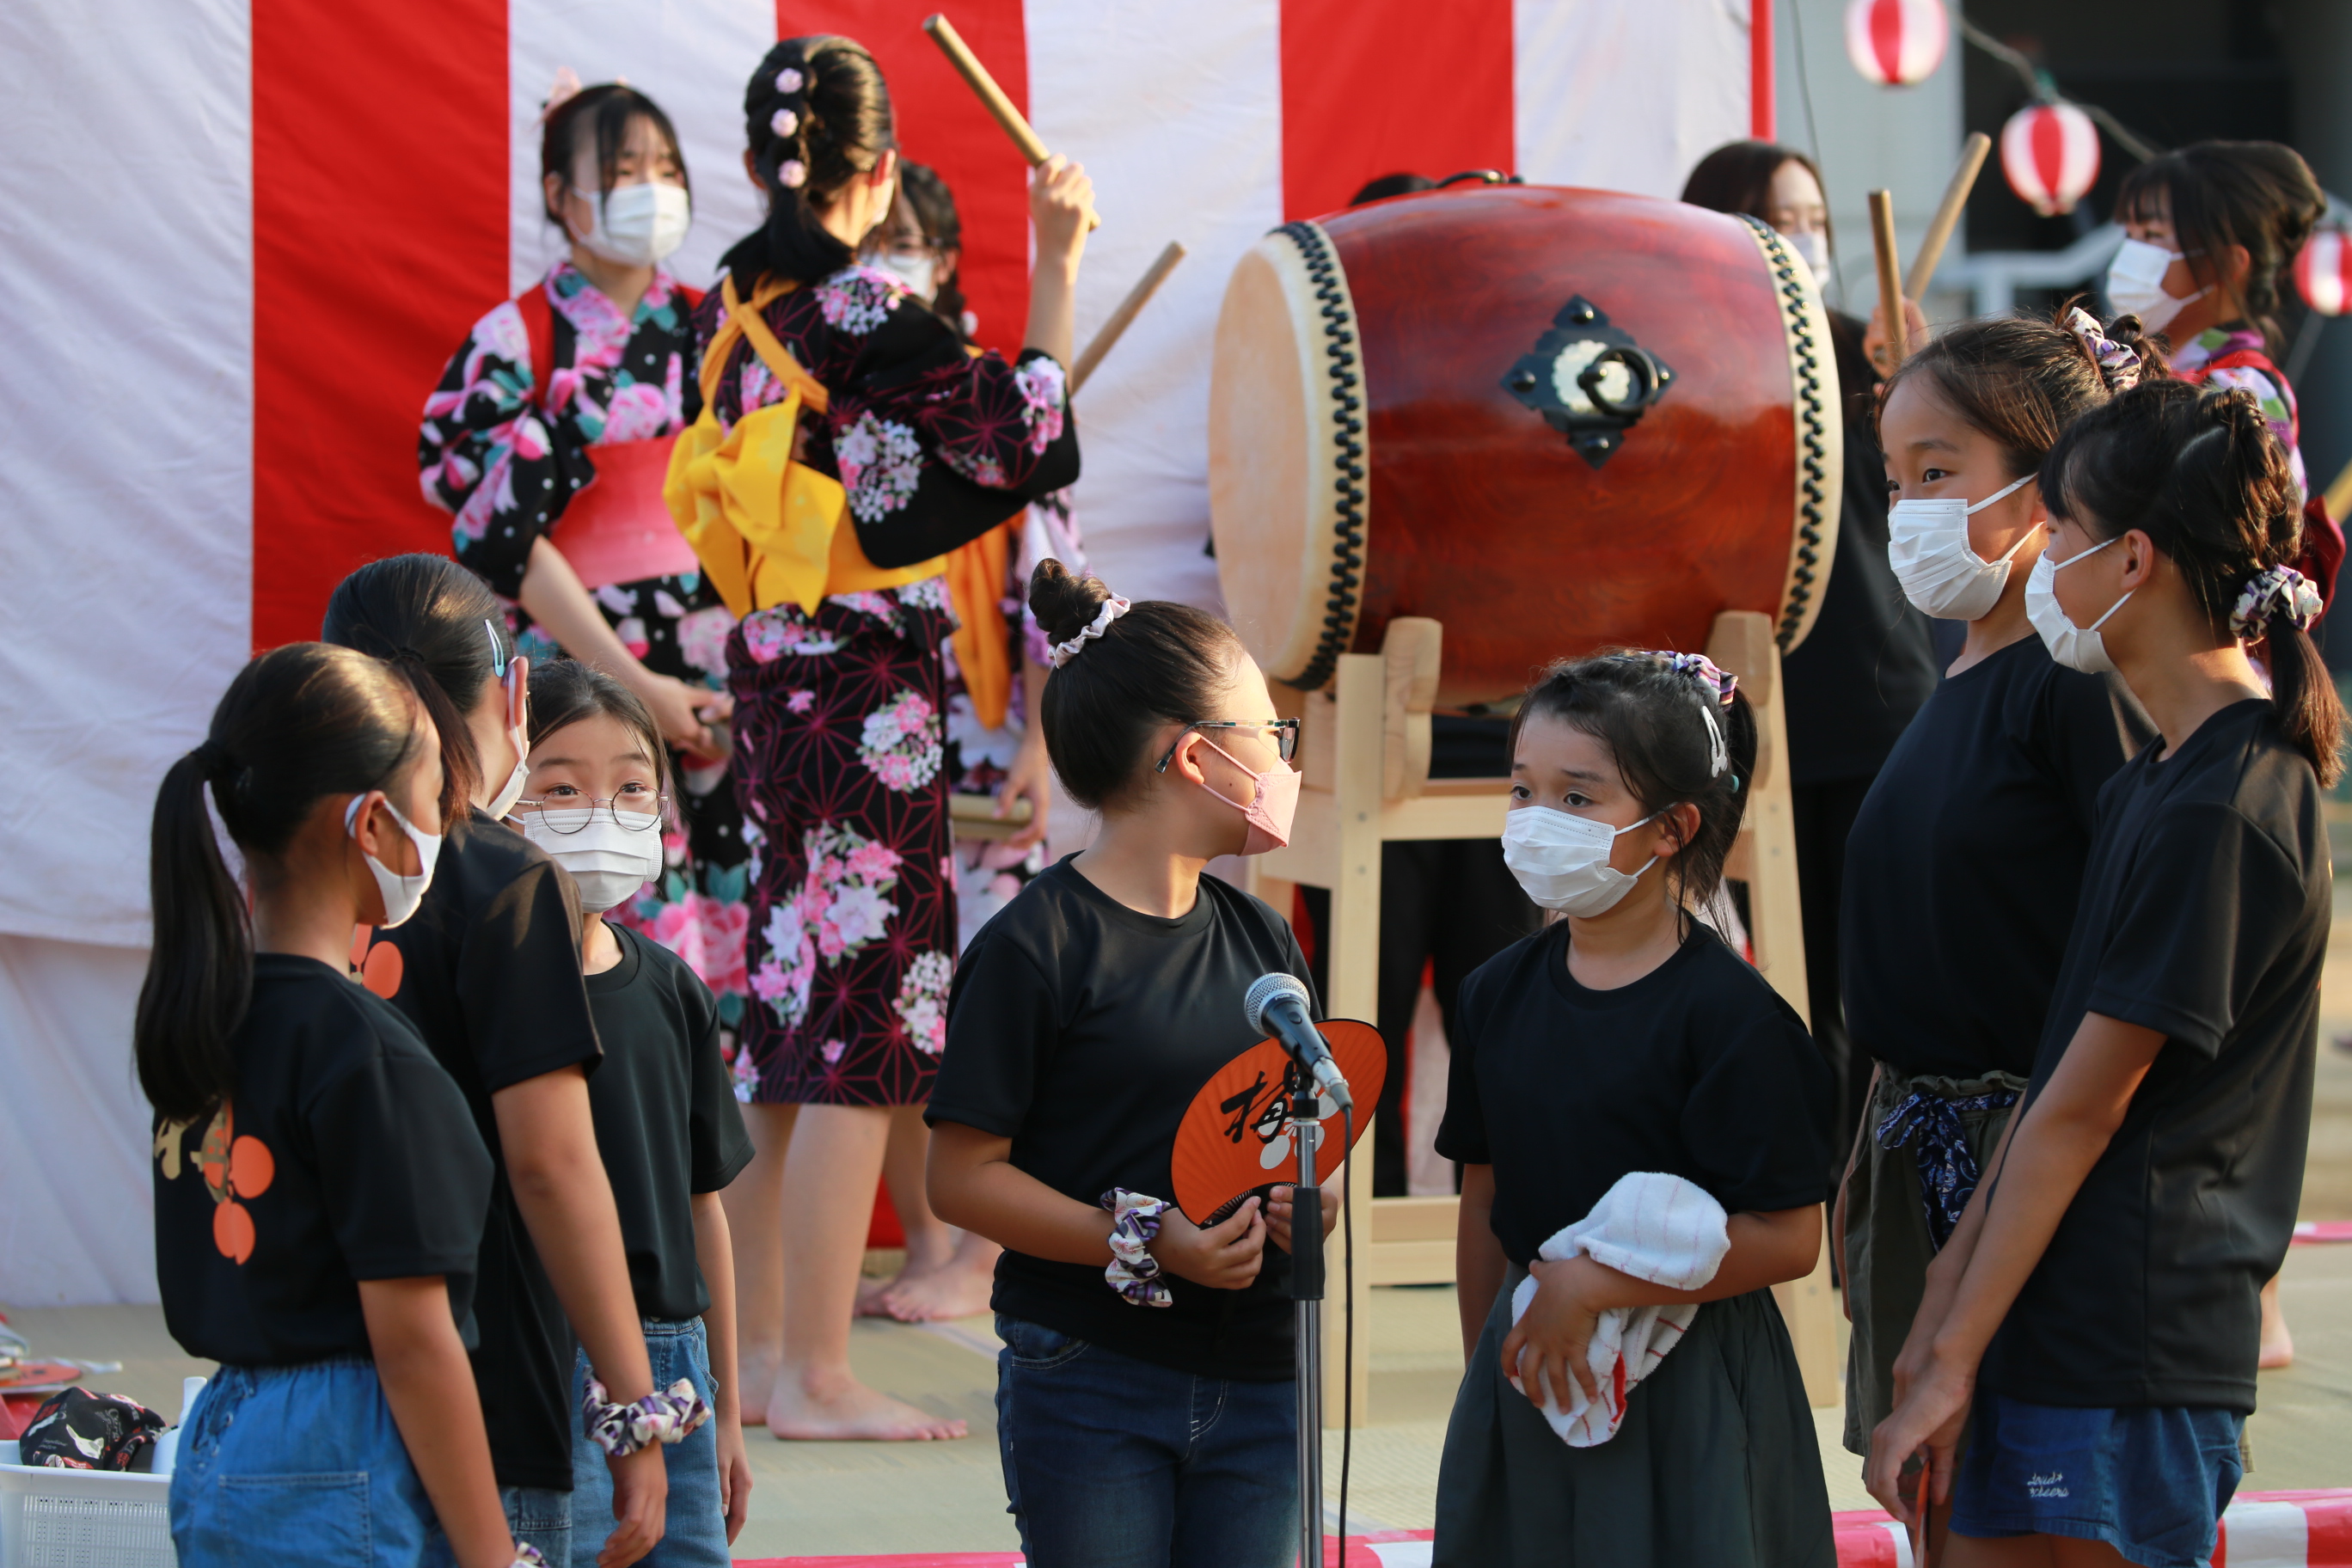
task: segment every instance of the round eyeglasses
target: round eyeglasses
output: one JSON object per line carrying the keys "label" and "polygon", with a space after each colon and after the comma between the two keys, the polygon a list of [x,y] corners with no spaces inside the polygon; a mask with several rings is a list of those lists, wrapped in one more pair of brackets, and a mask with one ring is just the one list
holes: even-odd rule
{"label": "round eyeglasses", "polygon": [[541,826],[552,834],[566,835],[580,833],[601,816],[627,832],[656,832],[667,817],[670,795],[631,786],[614,797],[591,797],[582,795],[548,795],[517,800],[517,808],[532,811]]}

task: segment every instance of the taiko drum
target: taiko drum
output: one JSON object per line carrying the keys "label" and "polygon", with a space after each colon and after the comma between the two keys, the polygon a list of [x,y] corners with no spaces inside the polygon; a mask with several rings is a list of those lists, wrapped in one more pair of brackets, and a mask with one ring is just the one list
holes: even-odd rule
{"label": "taiko drum", "polygon": [[1545,660],[1613,644],[1701,650],[1718,612],[1752,609],[1772,616],[1784,651],[1808,633],[1832,564],[1843,458],[1838,383],[1818,291],[1807,266],[1763,224],[1660,199],[1581,189],[1494,185],[1412,195],[1273,231],[1242,258],[1228,286],[1215,337],[1210,435],[1213,533],[1227,614],[1269,676],[1310,689],[1327,683],[1341,653],[1375,650],[1392,616],[1434,616],[1445,626],[1440,704],[1480,703],[1517,692]]}

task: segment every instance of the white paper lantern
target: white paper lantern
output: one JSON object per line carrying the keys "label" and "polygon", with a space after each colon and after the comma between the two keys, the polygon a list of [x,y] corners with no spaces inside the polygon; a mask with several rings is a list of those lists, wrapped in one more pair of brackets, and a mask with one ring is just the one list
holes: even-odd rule
{"label": "white paper lantern", "polygon": [[2296,257],[2294,270],[2296,288],[2309,307],[2321,315],[2333,317],[2343,313],[2352,300],[2352,237],[2338,229],[2323,229],[2315,233]]}
{"label": "white paper lantern", "polygon": [[2002,169],[2012,190],[2043,216],[2067,215],[2096,182],[2100,166],[2099,137],[2095,124],[2084,110],[2067,102],[2032,105],[2011,117],[2000,137]]}
{"label": "white paper lantern", "polygon": [[1933,74],[1947,50],[1950,30],[1942,0],[1850,0],[1845,15],[1845,40],[1850,60],[1864,79],[1877,85],[1911,86]]}

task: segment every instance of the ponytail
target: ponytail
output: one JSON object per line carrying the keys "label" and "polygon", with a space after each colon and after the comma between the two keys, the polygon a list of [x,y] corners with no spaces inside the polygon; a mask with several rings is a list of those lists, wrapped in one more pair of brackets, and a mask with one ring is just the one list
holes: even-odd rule
{"label": "ponytail", "polygon": [[257,656],[233,681],[214,713],[205,742],[173,763],[158,791],[151,839],[151,889],[155,937],[134,1017],[134,1055],[142,1089],[161,1116],[181,1121],[205,1116],[232,1092],[236,1070],[229,1044],[250,1003],[254,944],[246,897],[222,856],[206,805],[206,790],[231,837],[253,862],[282,853],[322,797],[392,787],[420,750],[417,703],[396,675],[380,662],[347,648],[304,642]]}
{"label": "ponytail", "polygon": [[721,260],[746,300],[763,279],[814,283],[852,264],[853,248],[824,227],[820,215],[854,179],[868,174],[896,144],[891,99],[878,66],[864,47],[845,37],[816,35],[787,39],[769,50],[747,85],[744,100],[747,144],[769,208],[763,225],[732,247]]}
{"label": "ponytail", "polygon": [[2289,565],[2302,552],[2302,497],[2287,458],[2252,393],[2160,380],[2127,391],[2082,418],[2062,435],[2042,468],[2041,489],[2053,513],[2074,520],[2103,540],[2138,528],[2175,566],[2216,629],[2266,648],[2274,709],[2284,736],[2307,758],[2324,787],[2341,775],[2344,710],[2307,630],[2322,608],[2316,592]]}

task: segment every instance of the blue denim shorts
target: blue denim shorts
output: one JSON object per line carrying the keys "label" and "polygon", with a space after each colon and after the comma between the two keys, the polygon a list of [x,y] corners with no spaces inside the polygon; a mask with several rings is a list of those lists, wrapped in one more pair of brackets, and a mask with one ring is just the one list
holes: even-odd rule
{"label": "blue denim shorts", "polygon": [[[664,1537],[641,1563],[644,1568],[725,1568],[730,1563],[714,1419],[664,1451],[668,1485]],[[589,1368],[584,1351],[577,1353],[572,1384],[574,1490],[572,1495],[571,1568],[593,1568],[614,1527],[612,1475],[604,1452],[588,1440],[577,1415]],[[715,1401],[704,1324],[699,1319],[681,1321],[645,1321],[643,1325],[655,1388],[666,1389],[680,1379],[688,1379],[706,1402]]]}
{"label": "blue denim shorts", "polygon": [[1255,1383],[1193,1375],[1133,1359],[1024,1320],[999,1313],[998,1433],[1009,1501],[1030,1568],[1165,1568],[1169,1564],[1211,1564],[1217,1568],[1288,1568],[1296,1560],[1297,1507],[1295,1385],[1292,1382]]}
{"label": "blue denim shorts", "polygon": [[184,1425],[170,1487],[169,1511],[174,1548],[182,1568],[299,1563],[307,1568],[454,1568],[455,1559],[404,1447],[372,1362],[353,1357],[287,1367],[222,1366],[208,1383]]}
{"label": "blue denim shorts", "polygon": [[1976,1401],[1972,1438],[1957,1477],[1951,1527],[1958,1534],[1982,1539],[2042,1534],[2104,1542],[2141,1568],[2204,1568],[2216,1546],[2220,1520],[2242,1478],[2242,1415],[2216,1409],[2171,1407],[2079,1408],[2043,1406],[1988,1394]]}

